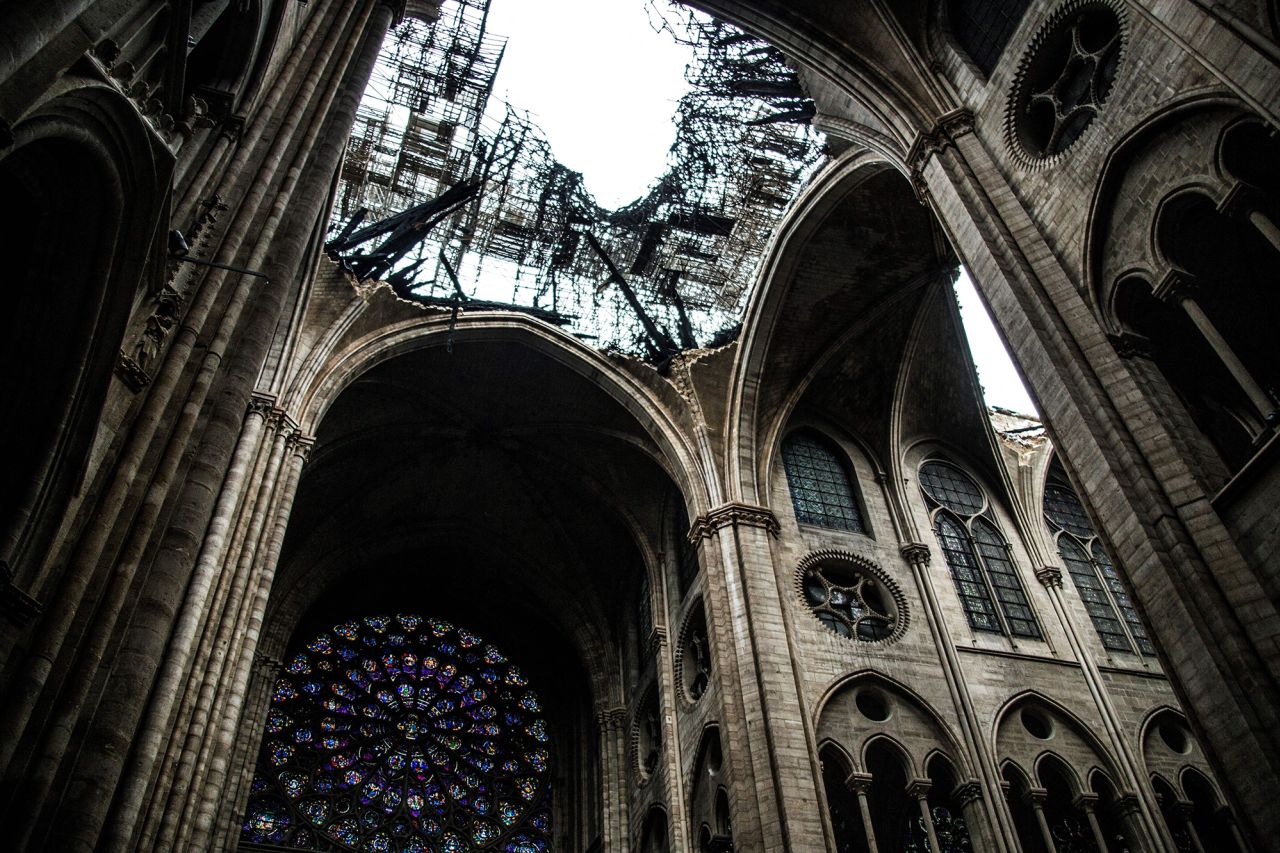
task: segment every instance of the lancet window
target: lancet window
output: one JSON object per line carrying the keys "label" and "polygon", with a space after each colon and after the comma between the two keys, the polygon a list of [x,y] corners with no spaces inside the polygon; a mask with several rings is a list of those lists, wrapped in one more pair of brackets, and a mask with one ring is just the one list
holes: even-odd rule
{"label": "lancet window", "polygon": [[402,614],[350,620],[318,635],[286,664],[275,684],[267,718],[267,728],[242,829],[243,841],[309,850],[356,850],[383,853],[473,852],[544,853],[550,849],[550,737],[540,698],[515,664],[479,636],[442,620]]}
{"label": "lancet window", "polygon": [[1074,491],[1065,482],[1051,478],[1045,488],[1044,512],[1051,536],[1055,537],[1058,550],[1066,568],[1105,647],[1109,650],[1131,652],[1136,648],[1143,654],[1154,655],[1155,651],[1117,570],[1099,540],[1083,507]]}
{"label": "lancet window", "polygon": [[985,494],[974,480],[954,466],[940,461],[929,461],[920,467],[920,485],[931,510],[934,529],[970,625],[975,630],[1039,638],[1041,633],[1029,600],[1019,579],[1008,544],[995,523]]}
{"label": "lancet window", "polygon": [[783,443],[782,456],[796,517],[799,522],[862,533],[867,533],[847,467],[836,451],[821,437],[808,431],[791,433]]}

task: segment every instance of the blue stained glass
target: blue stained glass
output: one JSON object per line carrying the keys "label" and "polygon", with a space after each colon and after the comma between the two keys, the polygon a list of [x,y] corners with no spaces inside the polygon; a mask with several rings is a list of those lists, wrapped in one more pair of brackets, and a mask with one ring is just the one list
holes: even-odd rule
{"label": "blue stained glass", "polygon": [[[516,839],[536,850],[550,828],[544,811],[532,815],[533,804],[545,801],[550,752],[541,745],[548,737],[540,700],[518,668],[479,636],[444,622],[402,613],[393,618],[376,615],[342,623],[311,641],[286,664],[286,671],[305,680],[277,679],[265,727],[273,736],[262,746],[261,771],[255,779],[242,833],[246,839],[304,849],[330,849],[334,843],[355,850],[433,853],[507,850]],[[489,792],[498,790],[507,796],[496,800]]]}

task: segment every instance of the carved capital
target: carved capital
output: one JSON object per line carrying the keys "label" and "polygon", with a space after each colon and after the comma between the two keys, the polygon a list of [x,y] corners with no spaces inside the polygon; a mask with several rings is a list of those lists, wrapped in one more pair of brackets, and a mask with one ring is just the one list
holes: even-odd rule
{"label": "carved capital", "polygon": [[1052,566],[1044,566],[1035,570],[1035,576],[1040,583],[1047,588],[1061,588],[1063,584],[1062,572],[1059,568]]}
{"label": "carved capital", "polygon": [[615,731],[622,731],[625,727],[627,719],[626,708],[618,706],[598,708],[595,714],[595,722],[601,732]]}
{"label": "carved capital", "polygon": [[1076,809],[1086,813],[1094,811],[1099,800],[1098,794],[1091,792],[1082,792],[1074,798],[1073,805]]}
{"label": "carved capital", "polygon": [[980,783],[976,780],[971,779],[956,786],[951,795],[954,801],[962,808],[982,799],[982,788]]}
{"label": "carved capital", "polygon": [[1144,336],[1125,331],[1117,334],[1108,334],[1108,339],[1119,356],[1126,359],[1137,358],[1152,359],[1152,347],[1149,339]]}
{"label": "carved capital", "polygon": [[297,430],[290,436],[289,441],[293,455],[299,458],[301,462],[305,463],[308,459],[315,445],[315,437],[302,434],[300,430]]}
{"label": "carved capital", "polygon": [[270,676],[278,674],[283,667],[282,661],[268,655],[255,651],[253,655],[253,665],[266,675]]}
{"label": "carved capital", "polygon": [[1135,817],[1139,815],[1140,811],[1140,804],[1138,796],[1132,792],[1128,792],[1121,795],[1115,800],[1114,805],[1118,813],[1127,817]]}
{"label": "carved capital", "polygon": [[244,116],[240,115],[228,115],[222,120],[220,131],[230,142],[235,143],[240,139],[244,131],[246,121]]}
{"label": "carved capital", "polygon": [[711,536],[724,526],[745,526],[762,528],[776,536],[780,530],[780,525],[770,509],[737,502],[732,502],[716,508],[695,520],[690,533],[690,541],[695,542],[699,539]]}
{"label": "carved capital", "polygon": [[275,409],[276,396],[261,392],[255,392],[251,397],[248,407],[248,412],[259,416],[266,420]]}
{"label": "carved capital", "polygon": [[854,772],[849,775],[845,781],[846,786],[855,793],[865,795],[869,789],[873,781],[872,775],[868,773],[858,772]]}
{"label": "carved capital", "polygon": [[116,366],[116,373],[129,388],[135,392],[140,391],[150,383],[150,376],[131,356],[120,350]]}
{"label": "carved capital", "polygon": [[1038,809],[1042,807],[1048,796],[1048,791],[1044,788],[1029,788],[1024,794],[1024,798],[1027,803]]}
{"label": "carved capital", "polygon": [[930,551],[927,545],[917,542],[909,542],[903,544],[900,548],[900,552],[905,559],[914,566],[928,566],[930,559]]}
{"label": "carved capital", "polygon": [[973,131],[974,119],[972,112],[964,108],[950,111],[937,119],[932,127],[918,134],[907,154],[906,161],[913,186],[922,203],[927,201],[928,195],[927,183],[924,178],[924,171],[931,157],[956,145],[958,138]]}
{"label": "carved capital", "polygon": [[121,53],[121,46],[114,40],[110,38],[103,38],[94,45],[91,49],[92,55],[101,63],[106,67],[109,68],[117,61]]}
{"label": "carved capital", "polygon": [[1199,284],[1195,277],[1181,270],[1175,269],[1170,269],[1153,290],[1153,295],[1158,299],[1176,304],[1186,299],[1194,298],[1199,288]]}
{"label": "carved capital", "polygon": [[932,786],[932,780],[925,778],[918,778],[910,780],[905,789],[907,796],[920,800],[925,799]]}

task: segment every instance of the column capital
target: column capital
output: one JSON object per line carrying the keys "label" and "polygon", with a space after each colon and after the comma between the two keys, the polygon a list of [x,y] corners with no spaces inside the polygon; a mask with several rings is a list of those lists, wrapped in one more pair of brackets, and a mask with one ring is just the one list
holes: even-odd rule
{"label": "column capital", "polygon": [[1054,566],[1044,566],[1035,570],[1035,576],[1040,583],[1047,588],[1061,588],[1063,584],[1062,570]]}
{"label": "column capital", "polygon": [[914,566],[926,566],[930,563],[931,555],[930,549],[926,544],[918,542],[908,542],[900,545],[900,552],[905,559]]}
{"label": "column capital", "polygon": [[932,786],[932,780],[925,778],[914,778],[908,782],[905,791],[908,796],[920,800],[925,799]]}
{"label": "column capital", "polygon": [[304,434],[299,430],[295,430],[287,440],[291,452],[303,462],[307,461],[315,445],[315,438]]}
{"label": "column capital", "polygon": [[625,727],[627,716],[626,707],[618,706],[598,707],[595,713],[595,720],[598,728],[602,731],[620,731]]}
{"label": "column capital", "polygon": [[918,134],[907,154],[905,162],[908,168],[912,183],[920,200],[924,203],[928,198],[927,183],[923,177],[924,170],[930,158],[957,144],[957,138],[974,131],[974,117],[972,112],[964,107],[944,114],[938,118],[930,128]]}
{"label": "column capital", "polygon": [[865,794],[869,789],[873,781],[873,777],[870,773],[860,772],[853,772],[846,778],[845,783],[846,787],[858,794]]}
{"label": "column capital", "polygon": [[1118,812],[1124,816],[1137,816],[1140,812],[1140,802],[1136,793],[1130,792],[1126,792],[1117,797],[1114,804]]}
{"label": "column capital", "polygon": [[254,667],[269,675],[274,675],[279,673],[283,667],[283,662],[280,660],[255,650],[252,661]]}
{"label": "column capital", "polygon": [[1153,296],[1163,301],[1176,303],[1189,298],[1194,298],[1199,288],[1199,282],[1194,276],[1182,270],[1171,268],[1153,289]]}
{"label": "column capital", "polygon": [[982,800],[982,787],[979,781],[971,779],[956,786],[951,795],[952,799],[962,808],[973,802]]}
{"label": "column capital", "polygon": [[1147,337],[1128,331],[1123,331],[1118,333],[1112,333],[1107,336],[1118,356],[1125,359],[1142,358],[1150,360],[1154,357],[1151,342]]}
{"label": "column capital", "polygon": [[1036,808],[1042,807],[1048,796],[1048,790],[1044,788],[1029,788],[1024,794],[1024,798],[1026,802]]}
{"label": "column capital", "polygon": [[781,530],[776,517],[770,509],[740,502],[730,502],[715,508],[700,516],[693,522],[689,535],[690,542],[714,535],[721,527],[732,526],[743,526],[763,528],[776,537]]}
{"label": "column capital", "polygon": [[251,396],[248,407],[248,413],[257,414],[266,419],[276,410],[276,403],[277,399],[275,395],[264,392],[254,392]]}
{"label": "column capital", "polygon": [[1073,799],[1073,806],[1077,809],[1086,812],[1093,812],[1099,800],[1098,794],[1091,792],[1082,792]]}

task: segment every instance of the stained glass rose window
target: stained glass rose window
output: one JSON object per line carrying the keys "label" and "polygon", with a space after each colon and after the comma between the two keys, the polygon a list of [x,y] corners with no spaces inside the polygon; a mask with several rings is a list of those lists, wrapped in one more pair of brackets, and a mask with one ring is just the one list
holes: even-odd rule
{"label": "stained glass rose window", "polygon": [[335,849],[395,853],[469,853],[473,851],[544,853],[549,849],[549,737],[541,702],[518,667],[478,635],[440,620],[403,613],[395,617],[372,616],[339,624],[318,636],[284,665],[271,697],[266,734],[243,827],[244,840],[307,849]]}

